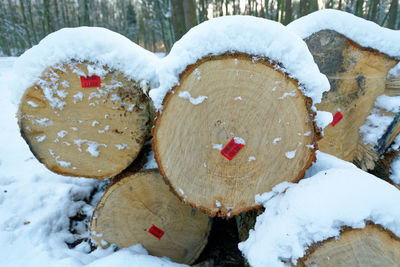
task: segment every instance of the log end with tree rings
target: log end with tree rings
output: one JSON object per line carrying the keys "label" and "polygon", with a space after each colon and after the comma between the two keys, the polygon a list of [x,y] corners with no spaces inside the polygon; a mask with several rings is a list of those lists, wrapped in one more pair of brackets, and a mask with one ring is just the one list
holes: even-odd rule
{"label": "log end with tree rings", "polygon": [[146,170],[125,177],[116,182],[111,184],[99,202],[92,216],[90,229],[92,239],[96,240],[99,245],[104,248],[114,243],[118,248],[129,247],[136,244],[142,244],[152,256],[167,256],[177,263],[192,264],[198,257],[207,243],[211,225],[210,217],[200,211],[181,203],[177,197],[172,193],[160,174],[154,170]]}
{"label": "log end with tree rings", "polygon": [[298,260],[297,266],[384,266],[398,266],[400,259],[400,238],[395,235],[391,232],[378,225],[369,222],[364,228],[360,229],[348,228],[344,229],[338,239],[332,238],[322,242],[312,245],[308,250],[306,256]]}
{"label": "log end with tree rings", "polygon": [[162,112],[159,112],[153,130],[153,148],[160,171],[176,194],[186,203],[202,209],[212,216],[231,217],[240,213],[258,207],[254,200],[255,195],[269,191],[276,185],[284,181],[297,181],[303,177],[307,169],[315,159],[316,141],[319,137],[319,133],[315,126],[311,99],[304,96],[296,80],[289,78],[287,74],[279,70],[279,65],[265,59],[258,58],[245,54],[221,54],[223,55],[206,57],[187,67],[180,77],[180,84],[165,96]]}
{"label": "log end with tree rings", "polygon": [[101,179],[116,175],[126,168],[136,157],[149,135],[152,121],[151,110],[151,100],[145,94],[137,81],[130,80],[121,72],[95,63],[70,61],[47,68],[33,86],[27,88],[20,102],[18,117],[21,134],[25,139],[34,155],[49,169],[54,172],[62,175],[97,178]]}

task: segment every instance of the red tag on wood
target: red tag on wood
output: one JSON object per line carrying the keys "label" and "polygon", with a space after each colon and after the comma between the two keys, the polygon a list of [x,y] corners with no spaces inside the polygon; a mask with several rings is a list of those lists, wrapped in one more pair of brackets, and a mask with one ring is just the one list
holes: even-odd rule
{"label": "red tag on wood", "polygon": [[341,112],[338,112],[334,115],[333,120],[330,124],[333,126],[334,126],[339,122],[341,122],[339,121],[343,118],[343,114],[342,116]]}
{"label": "red tag on wood", "polygon": [[163,231],[154,225],[152,225],[152,227],[147,231],[150,233],[154,236],[159,239],[162,239],[160,238],[164,235],[164,231]]}
{"label": "red tag on wood", "polygon": [[244,146],[244,144],[239,144],[235,142],[234,137],[225,147],[221,152],[221,154],[229,160],[232,160],[236,155]]}
{"label": "red tag on wood", "polygon": [[100,87],[101,86],[101,82],[100,77],[96,75],[91,75],[93,76],[88,76],[86,77],[82,76],[80,77],[81,81],[81,84],[82,88],[96,87]]}

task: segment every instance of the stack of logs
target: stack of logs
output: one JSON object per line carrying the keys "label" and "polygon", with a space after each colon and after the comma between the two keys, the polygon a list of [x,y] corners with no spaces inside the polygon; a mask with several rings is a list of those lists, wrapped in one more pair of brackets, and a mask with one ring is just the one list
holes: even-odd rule
{"label": "stack of logs", "polygon": [[[280,63],[261,58],[255,61],[252,54],[227,53],[201,59],[189,66],[180,76],[180,82],[164,100],[162,113],[158,113],[154,124],[152,146],[159,169],[120,173],[133,162],[150,136],[154,113],[151,101],[143,92],[138,83],[104,66],[106,76],[78,76],[72,69],[85,71],[91,62],[76,63],[72,60],[61,68],[52,66],[43,71],[41,82],[27,89],[21,101],[18,118],[22,135],[39,161],[52,171],[64,175],[102,179],[116,176],[95,209],[91,222],[91,236],[102,248],[115,243],[120,249],[140,242],[152,255],[169,257],[174,261],[190,264],[195,261],[206,244],[211,226],[210,216],[229,218],[236,217],[242,231],[247,232],[255,215],[244,215],[245,212],[259,208],[254,202],[254,195],[269,191],[276,185],[284,181],[298,182],[315,159],[316,148],[345,160],[352,161],[366,169],[375,169],[400,131],[396,119],[378,149],[362,145],[359,130],[374,107],[375,98],[382,94],[398,95],[398,83],[386,81],[387,72],[398,62],[378,51],[364,48],[334,31],[320,31],[305,40],[321,71],[329,78],[332,89],[324,95],[318,109],[332,112],[335,116],[334,122],[326,128],[323,140],[314,122],[315,113],[311,109],[311,100],[303,95],[296,80],[290,78],[273,65]],[[307,258],[298,264],[308,265],[307,259],[324,265],[327,251],[341,249],[342,253],[330,258],[331,263],[343,264],[340,259],[352,259],[356,262],[371,250],[372,245],[385,248],[374,254],[382,259],[400,257],[400,241],[387,231],[370,224],[363,230],[347,229],[341,237],[343,243],[330,241],[311,246]],[[58,103],[46,95],[45,90],[55,84],[69,93],[62,99],[65,103],[61,109],[53,108]],[[184,94],[196,97],[206,95],[201,104],[194,106]],[[105,89],[101,95],[97,88]],[[196,75],[201,72],[201,81]],[[243,239],[247,233],[241,233]]]}

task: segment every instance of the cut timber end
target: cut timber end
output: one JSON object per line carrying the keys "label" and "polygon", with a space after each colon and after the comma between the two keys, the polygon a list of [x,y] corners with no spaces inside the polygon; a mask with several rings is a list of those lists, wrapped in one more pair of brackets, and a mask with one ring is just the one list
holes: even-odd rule
{"label": "cut timber end", "polygon": [[138,83],[127,78],[122,73],[114,71],[102,66],[100,67],[104,75],[101,80],[101,86],[82,88],[80,75],[88,75],[88,68],[100,68],[90,63],[69,62],[62,65],[50,67],[44,71],[39,81],[31,87],[27,89],[21,101],[18,116],[21,133],[35,156],[48,168],[52,171],[63,175],[96,178],[105,178],[113,176],[121,172],[134,160],[150,133],[151,115],[150,100],[142,91]]}
{"label": "cut timber end", "polygon": [[[229,217],[257,207],[254,201],[254,196],[271,190],[275,185],[287,180],[296,181],[302,178],[306,170],[315,158],[316,140],[318,133],[313,122],[314,114],[311,110],[311,101],[302,94],[297,83],[265,61],[261,60],[253,61],[251,56],[240,54],[209,57],[199,61],[194,65],[189,66],[181,76],[180,85],[176,87],[166,96],[162,113],[159,113],[153,129],[153,148],[160,171],[176,194],[189,205],[200,208],[213,216]],[[220,151],[235,137],[240,137],[245,143],[239,152],[229,161]],[[195,102],[202,96],[203,102]]]}
{"label": "cut timber end", "polygon": [[98,204],[93,214],[91,222],[91,236],[100,246],[105,247],[109,244],[115,244],[120,248],[128,247],[140,243],[154,256],[166,256],[179,263],[191,264],[197,259],[207,242],[211,224],[210,218],[201,212],[183,204],[169,189],[158,172],[153,170],[139,172],[126,177],[109,187]]}
{"label": "cut timber end", "polygon": [[331,85],[331,90],[324,93],[323,98],[321,103],[317,105],[318,110],[330,111],[334,116],[339,108],[344,118],[334,126],[329,125],[324,130],[324,137],[319,143],[319,147],[321,151],[331,154],[348,161],[352,161],[356,152],[359,136],[359,129],[364,124],[367,117],[374,106],[374,102],[378,96],[384,93],[386,77],[389,71],[398,61],[388,56],[377,51],[361,47],[344,36],[330,30],[324,30],[314,34],[305,40],[321,72],[327,76]]}
{"label": "cut timber end", "polygon": [[385,230],[380,226],[369,223],[362,229],[348,229],[341,233],[339,240],[332,238],[318,244],[313,245],[309,250],[306,256],[298,261],[298,266],[330,266],[334,267],[339,266],[398,266],[400,262],[400,239],[389,231]]}

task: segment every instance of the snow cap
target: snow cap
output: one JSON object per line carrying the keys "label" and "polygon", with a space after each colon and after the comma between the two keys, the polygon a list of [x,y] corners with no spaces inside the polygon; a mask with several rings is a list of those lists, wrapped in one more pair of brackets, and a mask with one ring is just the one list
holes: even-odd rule
{"label": "snow cap", "polygon": [[149,91],[151,96],[157,109],[161,111],[163,98],[174,86],[179,84],[179,75],[185,70],[187,66],[206,56],[213,55],[219,55],[228,52],[240,52],[255,56],[266,57],[275,62],[282,64],[283,68],[290,76],[298,81],[304,94],[312,99],[314,104],[320,102],[322,97],[323,92],[329,90],[330,86],[328,80],[325,75],[321,74],[310,53],[305,43],[300,37],[288,30],[282,24],[261,18],[249,16],[223,16],[206,21],[193,28],[174,44],[169,55],[162,59],[159,71],[160,87]]}
{"label": "snow cap", "polygon": [[400,58],[400,31],[393,30],[382,27],[375,23],[356,16],[352,14],[342,11],[330,9],[323,9],[302,17],[290,23],[287,27],[304,39],[321,30],[332,30],[337,32],[356,42],[363,47],[375,49],[389,56]]}
{"label": "snow cap", "polygon": [[14,65],[14,72],[15,78],[13,83],[14,87],[14,100],[18,103],[26,89],[35,83],[45,69],[56,64],[66,62],[71,60],[86,61],[105,66],[121,71],[124,75],[138,82],[144,81],[148,81],[153,85],[158,83],[156,72],[156,67],[159,61],[158,57],[152,53],[142,48],[120,34],[114,32],[104,28],[96,27],[79,27],[75,28],[64,28],[48,35],[37,45],[28,50],[18,58]]}

